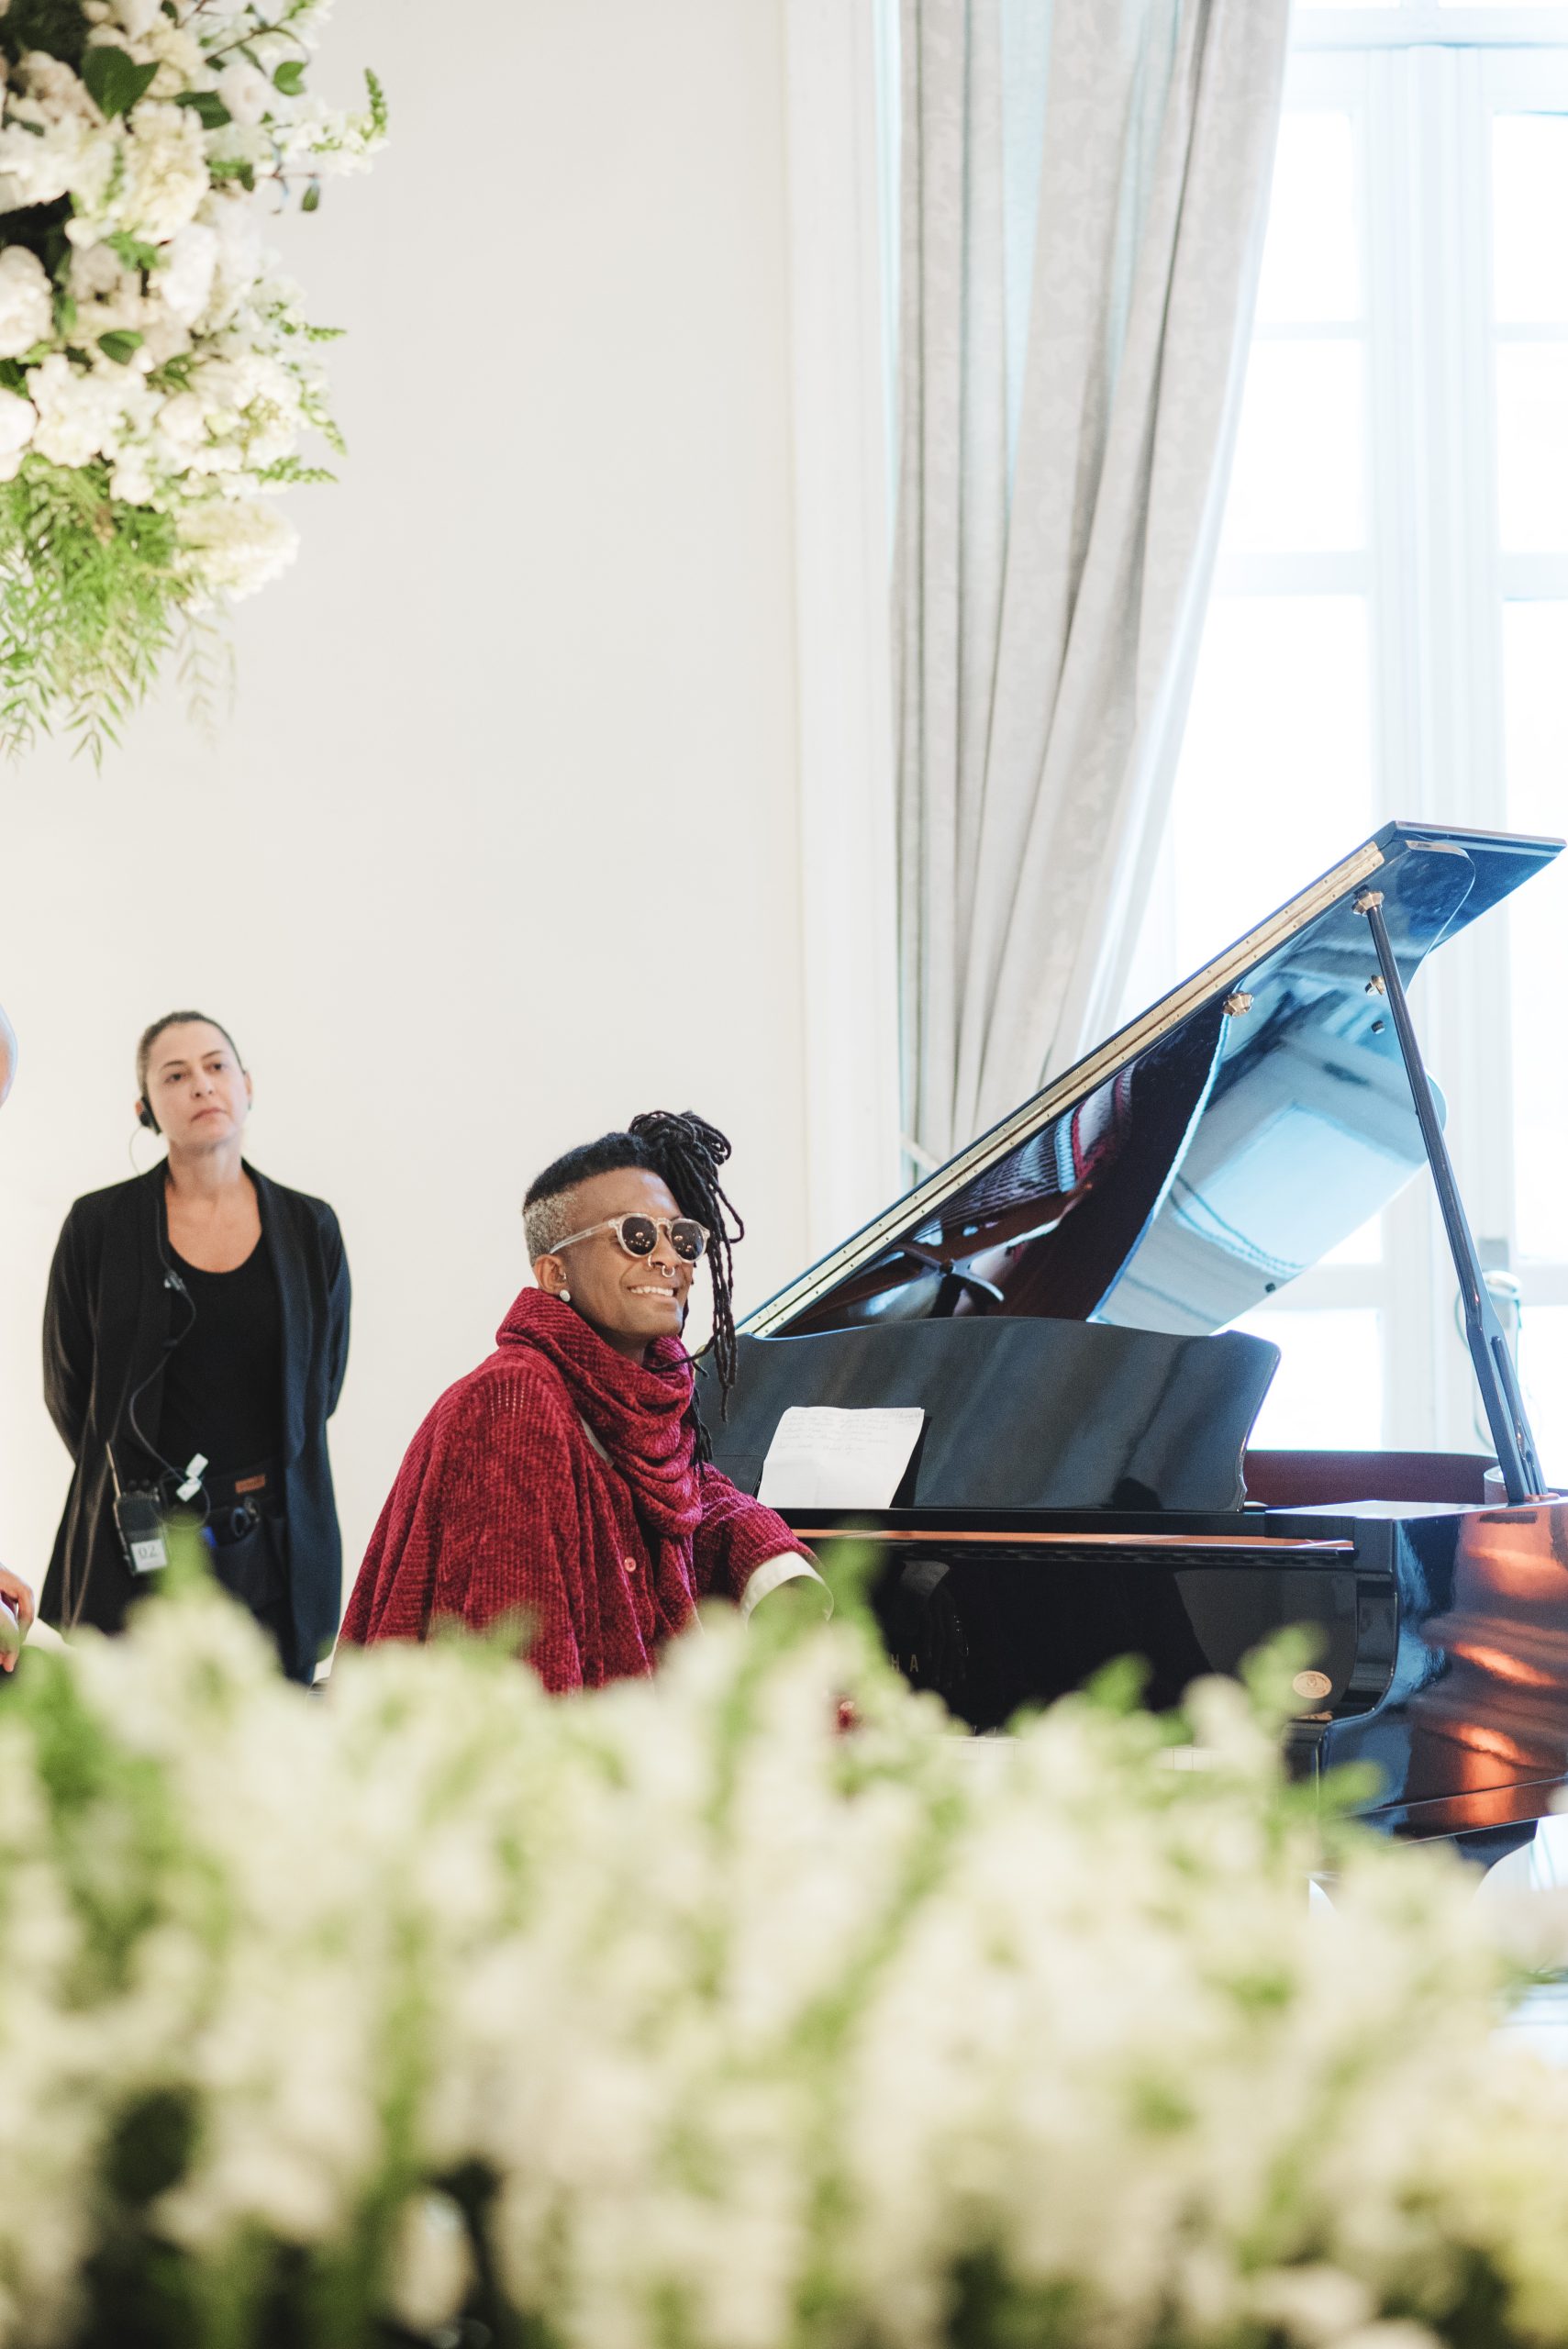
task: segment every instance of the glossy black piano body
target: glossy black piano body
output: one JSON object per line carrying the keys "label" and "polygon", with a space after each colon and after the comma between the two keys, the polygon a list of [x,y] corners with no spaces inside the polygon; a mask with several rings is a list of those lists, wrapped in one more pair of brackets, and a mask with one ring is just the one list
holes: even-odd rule
{"label": "glossy black piano body", "polygon": [[[1275,1630],[1307,1623],[1318,1642],[1291,1746],[1301,1769],[1371,1761],[1381,1779],[1372,1815],[1396,1832],[1469,1838],[1492,1850],[1526,1836],[1568,1774],[1568,1507],[1518,1485],[1533,1449],[1517,1397],[1488,1399],[1515,1502],[1489,1507],[1482,1457],[1245,1454],[1275,1351],[1256,1335],[1217,1333],[1339,1244],[1429,1162],[1394,1002],[1429,952],[1551,861],[1560,843],[1393,824],[748,1319],[728,1421],[708,1409],[719,1464],[753,1490],[782,1410],[792,1404],[922,1404],[927,1434],[893,1509],[786,1512],[814,1542],[850,1534],[874,1546],[873,1600],[891,1654],[975,1729],[993,1730],[1125,1653],[1146,1661],[1150,1701],[1168,1705],[1198,1673],[1229,1672]],[[1347,1362],[1344,1375],[1376,1393],[1373,1366]],[[1474,1337],[1483,1386],[1493,1365]]]}

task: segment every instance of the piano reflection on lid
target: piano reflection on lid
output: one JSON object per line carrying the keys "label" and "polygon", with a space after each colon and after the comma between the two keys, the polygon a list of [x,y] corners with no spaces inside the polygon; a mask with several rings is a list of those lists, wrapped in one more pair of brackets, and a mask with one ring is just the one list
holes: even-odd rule
{"label": "piano reflection on lid", "polygon": [[[718,1466],[752,1491],[782,1410],[793,1405],[922,1405],[926,1433],[896,1507],[880,1511],[785,1511],[816,1543],[852,1533],[885,1553],[873,1598],[891,1654],[977,1731],[1065,1692],[1118,1654],[1146,1660],[1150,1702],[1168,1705],[1198,1673],[1230,1672],[1273,1631],[1305,1622],[1319,1642],[1288,1742],[1298,1770],[1371,1761],[1382,1781],[1368,1817],[1402,1836],[1454,1838],[1488,1859],[1528,1837],[1568,1774],[1568,1504],[1550,1496],[1448,1160],[1441,1103],[1420,1061],[1405,991],[1424,958],[1551,861],[1556,841],[1392,823],[749,1317],[728,1422],[709,1412]],[[1488,1494],[1484,1456],[1247,1452],[1247,1441],[1278,1357],[1267,1341],[1227,1329],[1357,1230],[1423,1167],[1436,1184],[1503,1491]],[[1376,1392],[1374,1366],[1348,1360],[1343,1375]]]}

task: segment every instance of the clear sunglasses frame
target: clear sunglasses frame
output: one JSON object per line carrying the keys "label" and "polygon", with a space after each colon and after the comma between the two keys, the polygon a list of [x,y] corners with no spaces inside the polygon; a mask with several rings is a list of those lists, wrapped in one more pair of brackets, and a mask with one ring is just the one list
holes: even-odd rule
{"label": "clear sunglasses frame", "polygon": [[[579,1241],[606,1231],[613,1232],[623,1252],[634,1261],[647,1262],[652,1250],[639,1251],[629,1246],[624,1236],[624,1226],[632,1223],[652,1224],[656,1234],[662,1233],[679,1260],[691,1265],[700,1262],[706,1253],[711,1238],[710,1230],[690,1217],[665,1218],[635,1211],[603,1221],[555,1242],[547,1253],[557,1254]],[[685,1255],[673,1236],[678,1228],[699,1234],[699,1245],[694,1256]]]}

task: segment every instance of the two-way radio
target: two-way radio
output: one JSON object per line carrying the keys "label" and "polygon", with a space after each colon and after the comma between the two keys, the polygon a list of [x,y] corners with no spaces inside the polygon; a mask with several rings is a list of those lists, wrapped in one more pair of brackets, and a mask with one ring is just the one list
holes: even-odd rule
{"label": "two-way radio", "polygon": [[[163,1273],[162,1287],[183,1299],[188,1311],[182,1326],[164,1338],[157,1363],[126,1397],[106,1446],[115,1494],[113,1512],[123,1555],[131,1573],[140,1577],[167,1566],[168,1552],[161,1481],[172,1482],[175,1499],[185,1504],[200,1497],[200,1524],[207,1522],[211,1504],[202,1481],[208,1461],[198,1453],[183,1469],[168,1460],[143,1431],[136,1408],[145,1391],[164,1373],[171,1353],[189,1336],[197,1319],[196,1301],[165,1249],[162,1198],[155,1206],[155,1243]],[[113,1449],[123,1419],[141,1451],[162,1471],[159,1485],[122,1486]]]}

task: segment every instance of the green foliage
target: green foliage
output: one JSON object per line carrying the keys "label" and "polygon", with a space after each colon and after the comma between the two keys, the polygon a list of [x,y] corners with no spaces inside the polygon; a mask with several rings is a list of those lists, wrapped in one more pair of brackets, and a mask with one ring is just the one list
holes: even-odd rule
{"label": "green foliage", "polygon": [[185,696],[187,717],[209,745],[215,744],[220,725],[231,715],[237,690],[237,666],[232,640],[210,617],[189,610],[183,617],[177,651],[177,674]]}
{"label": "green foliage", "polygon": [[296,486],[333,484],[338,478],[329,469],[310,465],[292,454],[259,470],[256,477],[258,481],[271,484]]}
{"label": "green foliage", "polygon": [[176,355],[149,373],[146,381],[150,388],[159,392],[182,391],[190,389],[195,362],[194,352],[183,352]]}
{"label": "green foliage", "polygon": [[158,246],[141,241],[124,231],[115,230],[102,239],[128,269],[148,271],[158,265],[161,256]]}
{"label": "green foliage", "polygon": [[96,44],[86,50],[81,65],[81,77],[88,92],[107,119],[129,112],[149,89],[158,71],[157,63],[139,64],[126,51],[111,44]]}
{"label": "green foliage", "polygon": [[0,35],[6,56],[13,62],[29,51],[38,50],[76,67],[83,56],[88,27],[79,0],[15,0],[0,22]]}
{"label": "green foliage", "polygon": [[195,2138],[195,2120],[189,2092],[162,2087],[146,2092],[124,2113],[105,2153],[105,2182],[115,2196],[133,2208],[142,2208],[177,2184],[187,2170]]}
{"label": "green foliage", "polygon": [[1125,1719],[1140,1708],[1150,1671],[1146,1660],[1137,1655],[1125,1655],[1114,1658],[1098,1669],[1085,1684],[1084,1695],[1087,1701],[1114,1719]]}
{"label": "green foliage", "polygon": [[174,525],[167,516],[114,500],[102,462],[71,470],[29,454],[14,481],[0,485],[0,749],[12,753],[28,746],[40,730],[60,722],[96,761],[154,680],[159,662],[174,640],[176,620],[194,595],[191,583],[176,566]]}
{"label": "green foliage", "polygon": [[[162,1920],[180,1836],[166,1776],[150,1757],[128,1754],[79,1693],[64,1659],[28,1654],[18,1671],[14,1700],[19,1718],[30,1730],[40,1785],[50,1811],[56,1851],[73,1903],[89,1926],[61,1995],[81,2002],[124,1992],[144,1935]],[[113,1850],[102,1847],[105,1821],[113,1816]]]}
{"label": "green foliage", "polygon": [[228,125],[233,120],[230,113],[216,92],[190,90],[178,94],[175,104],[189,106],[196,112],[204,128],[210,131]]}
{"label": "green foliage", "polygon": [[288,60],[278,66],[272,77],[274,84],[285,96],[295,96],[301,94],[304,87],[306,65],[303,60]]}
{"label": "green foliage", "polygon": [[948,2349],[1075,2349],[1082,2318],[1078,2294],[1068,2284],[1029,2285],[1022,2284],[995,2248],[989,2247],[962,2256],[954,2265],[943,2338]]}
{"label": "green foliage", "polygon": [[140,332],[134,329],[116,329],[98,337],[98,347],[110,361],[122,365],[128,364],[145,339]]}

